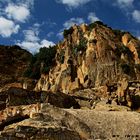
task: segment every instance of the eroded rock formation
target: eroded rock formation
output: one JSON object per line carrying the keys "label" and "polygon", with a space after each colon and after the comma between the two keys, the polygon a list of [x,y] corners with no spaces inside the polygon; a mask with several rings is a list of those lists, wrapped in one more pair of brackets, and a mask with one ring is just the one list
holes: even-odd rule
{"label": "eroded rock formation", "polygon": [[96,87],[102,86],[116,82],[125,78],[129,81],[130,80],[140,80],[140,73],[139,69],[140,61],[139,57],[140,47],[140,41],[132,36],[130,33],[114,30],[106,26],[99,22],[97,22],[88,26],[84,24],[80,26],[75,25],[68,30],[65,34],[65,39],[57,45],[57,51],[55,59],[56,65],[51,68],[50,72],[46,75],[42,75],[36,86],[35,90],[50,90],[54,92],[59,90],[64,93],[69,93],[77,89]]}

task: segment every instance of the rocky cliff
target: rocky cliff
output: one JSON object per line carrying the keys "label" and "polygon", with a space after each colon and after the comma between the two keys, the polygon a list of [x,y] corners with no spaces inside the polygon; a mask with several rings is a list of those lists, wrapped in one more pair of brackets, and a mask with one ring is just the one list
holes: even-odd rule
{"label": "rocky cliff", "polygon": [[64,30],[64,40],[57,45],[57,52],[55,57],[55,61],[56,65],[51,68],[50,72],[46,75],[42,75],[35,89],[38,90],[46,90],[44,91],[50,90],[54,92],[56,91],[60,91],[64,93],[69,93],[75,90],[80,89],[97,87],[117,82],[123,78],[125,78],[129,81],[136,80],[140,80],[140,41],[127,32],[123,32],[118,30],[114,30],[100,22],[96,22],[89,25],[83,24],[79,26],[75,25],[68,30]]}

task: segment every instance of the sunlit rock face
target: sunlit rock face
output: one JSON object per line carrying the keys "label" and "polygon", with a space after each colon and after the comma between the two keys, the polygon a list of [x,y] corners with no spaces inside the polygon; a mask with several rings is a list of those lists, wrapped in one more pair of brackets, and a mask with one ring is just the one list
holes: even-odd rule
{"label": "sunlit rock face", "polygon": [[88,25],[83,24],[80,26],[75,25],[68,30],[65,30],[64,35],[64,40],[57,45],[57,52],[55,58],[56,65],[51,68],[50,72],[46,75],[42,75],[36,86],[35,90],[46,90],[44,91],[50,90],[54,92],[56,91],[60,91],[64,93],[69,93],[77,89],[96,87],[103,86],[117,81],[123,78],[127,78],[129,80],[139,80],[140,78],[139,64],[140,64],[139,54],[140,50],[140,41],[138,40],[129,33],[125,32],[122,32],[118,30],[114,30],[100,22],[98,22]]}

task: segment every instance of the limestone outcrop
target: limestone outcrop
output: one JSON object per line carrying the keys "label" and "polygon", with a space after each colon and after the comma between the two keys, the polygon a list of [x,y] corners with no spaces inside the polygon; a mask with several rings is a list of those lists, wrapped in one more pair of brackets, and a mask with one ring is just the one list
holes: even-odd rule
{"label": "limestone outcrop", "polygon": [[100,22],[98,22],[88,25],[84,25],[79,26],[75,25],[68,30],[64,31],[65,39],[57,45],[57,52],[55,58],[55,64],[50,70],[49,74],[42,75],[36,86],[35,90],[39,91],[44,89],[45,91],[50,90],[54,92],[56,91],[60,91],[64,93],[70,93],[78,89],[91,88],[102,86],[116,82],[125,78],[129,81],[136,80],[140,80],[140,69],[139,71],[140,61],[139,57],[140,51],[140,41],[134,37],[130,33],[114,30]]}

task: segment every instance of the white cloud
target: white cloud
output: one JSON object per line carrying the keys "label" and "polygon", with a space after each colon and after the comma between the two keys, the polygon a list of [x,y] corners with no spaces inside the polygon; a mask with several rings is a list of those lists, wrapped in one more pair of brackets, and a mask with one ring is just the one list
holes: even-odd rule
{"label": "white cloud", "polygon": [[79,25],[80,24],[84,23],[84,19],[82,18],[71,18],[71,19],[67,21],[63,24],[64,28],[68,28],[67,29],[74,25],[75,24]]}
{"label": "white cloud", "polygon": [[26,22],[24,21],[28,19],[27,18],[30,16],[30,11],[27,6],[27,5],[24,4],[20,5],[9,4],[6,8],[5,11],[8,17],[17,21],[22,22]]}
{"label": "white cloud", "polygon": [[100,20],[96,15],[95,13],[91,12],[90,14],[89,12],[88,19],[91,23],[92,22],[99,21]]}
{"label": "white cloud", "polygon": [[[130,9],[132,10],[134,7],[134,1],[136,0],[100,0],[100,1],[109,5],[116,6],[121,9],[127,12],[131,10]],[[97,1],[98,0],[96,0],[96,1]],[[127,14],[127,13],[126,12],[126,14]]]}
{"label": "white cloud", "polygon": [[49,41],[45,39],[43,39],[40,43],[41,46],[43,47],[47,47],[55,45],[52,41]]}
{"label": "white cloud", "polygon": [[136,21],[134,22],[140,23],[140,11],[136,10],[134,10],[132,14],[132,18]]}
{"label": "white cloud", "polygon": [[14,34],[18,33],[20,26],[19,25],[15,25],[15,23],[14,22],[3,17],[0,17],[0,35],[3,37],[9,37],[13,34],[16,33]]}
{"label": "white cloud", "polygon": [[[27,20],[30,15],[30,11],[33,7],[34,3],[34,0],[4,0],[3,1],[1,0],[0,3],[0,35],[3,37],[9,37],[13,34],[19,33],[18,32],[20,28],[20,25],[19,25],[20,21],[22,23],[23,23]],[[18,24],[17,25],[17,21],[19,22]]]}
{"label": "white cloud", "polygon": [[33,9],[34,3],[35,0],[17,0],[19,4],[20,3],[24,3],[27,7],[31,9],[32,7]]}
{"label": "white cloud", "polygon": [[25,30],[23,31],[25,38],[26,41],[34,42],[39,41],[38,32],[37,32],[33,30],[29,29],[30,30]]}
{"label": "white cloud", "polygon": [[68,29],[72,26],[76,24],[77,25],[79,25],[85,22],[83,18],[78,18],[80,17],[76,18],[72,18],[64,22],[66,23],[63,24],[63,28],[61,29],[60,30],[57,34],[57,36],[59,39],[63,39],[63,33],[64,29]]}
{"label": "white cloud", "polygon": [[63,32],[64,28],[62,31],[62,29],[57,33],[57,37],[60,39],[63,39]]}
{"label": "white cloud", "polygon": [[70,7],[74,7],[75,8],[81,5],[83,5],[91,1],[92,0],[56,0],[56,1],[61,3]]}
{"label": "white cloud", "polygon": [[52,31],[48,33],[47,36],[48,37],[50,37],[54,35],[54,31],[53,33]]}
{"label": "white cloud", "polygon": [[117,0],[117,2],[118,6],[122,8],[127,8],[125,7],[129,8],[127,7],[132,7],[133,5],[134,0]]}
{"label": "white cloud", "polygon": [[35,23],[33,26],[37,28],[39,28],[41,25],[39,23]]}
{"label": "white cloud", "polygon": [[14,3],[18,5],[24,4],[28,7],[33,8],[34,4],[34,1],[36,0],[0,0],[0,4],[5,4],[3,5],[7,4],[11,4],[9,3],[14,4]]}
{"label": "white cloud", "polygon": [[32,53],[34,53],[38,52],[39,48],[40,48],[40,44],[37,42],[31,42],[24,40],[26,41],[20,42],[19,42],[16,44],[22,47],[22,48],[27,50]]}
{"label": "white cloud", "polygon": [[23,31],[24,35],[24,41],[17,42],[17,46],[18,45],[27,50],[31,52],[31,53],[35,53],[38,52],[41,47],[47,47],[55,45],[52,41],[49,41],[46,39],[41,40],[39,37],[39,29],[40,25],[38,24],[34,24],[33,27]]}
{"label": "white cloud", "polygon": [[[130,9],[134,7],[134,3],[133,5],[134,1],[135,0],[115,0],[113,3],[113,5],[119,7],[119,8],[128,12]],[[110,2],[109,0],[108,2]]]}
{"label": "white cloud", "polygon": [[38,52],[40,48],[45,47],[47,47],[55,45],[52,41],[49,41],[45,39],[44,39],[40,42],[36,42],[26,41],[26,40],[22,42],[17,43],[17,45],[18,45],[32,53],[34,53]]}

